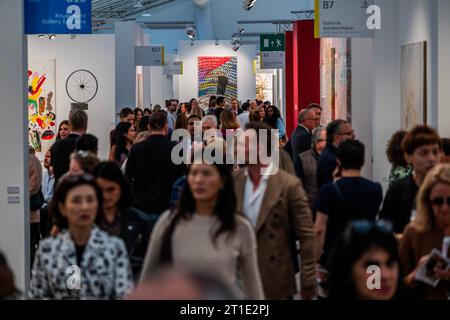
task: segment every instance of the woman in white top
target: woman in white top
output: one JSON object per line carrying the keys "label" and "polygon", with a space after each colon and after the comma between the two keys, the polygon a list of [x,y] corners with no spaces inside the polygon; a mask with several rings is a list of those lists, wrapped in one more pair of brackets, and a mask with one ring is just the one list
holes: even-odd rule
{"label": "woman in white top", "polygon": [[264,299],[263,290],[258,267],[256,241],[253,229],[245,217],[236,213],[236,202],[231,172],[229,166],[222,164],[202,164],[192,164],[188,170],[187,183],[179,199],[177,208],[172,212],[166,211],[160,218],[153,231],[144,264],[141,277],[141,283],[161,268],[169,266],[188,271],[212,274],[220,279],[231,288],[236,297],[248,299]]}

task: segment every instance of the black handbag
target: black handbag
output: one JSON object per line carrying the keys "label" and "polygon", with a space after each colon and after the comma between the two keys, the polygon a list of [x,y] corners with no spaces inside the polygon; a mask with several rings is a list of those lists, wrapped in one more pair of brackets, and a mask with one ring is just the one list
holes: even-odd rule
{"label": "black handbag", "polygon": [[39,210],[44,204],[45,203],[45,199],[41,188],[38,192],[30,197],[30,210],[33,211]]}

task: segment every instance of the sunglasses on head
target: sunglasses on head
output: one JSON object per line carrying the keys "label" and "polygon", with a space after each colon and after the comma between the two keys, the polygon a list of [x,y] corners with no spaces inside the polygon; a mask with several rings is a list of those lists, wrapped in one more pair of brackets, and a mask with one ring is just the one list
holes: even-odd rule
{"label": "sunglasses on head", "polygon": [[357,233],[360,234],[367,234],[373,230],[375,230],[384,233],[393,233],[393,227],[391,222],[386,220],[379,220],[375,222],[370,221],[366,220],[355,220],[351,222],[352,230]]}
{"label": "sunglasses on head", "polygon": [[446,202],[447,206],[450,206],[450,197],[446,198],[446,199],[443,197],[437,197],[431,200],[432,205],[440,207],[442,207]]}

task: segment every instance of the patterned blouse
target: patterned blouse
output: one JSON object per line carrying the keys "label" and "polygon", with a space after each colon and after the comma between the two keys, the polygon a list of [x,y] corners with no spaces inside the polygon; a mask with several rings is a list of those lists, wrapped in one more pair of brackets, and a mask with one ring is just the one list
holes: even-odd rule
{"label": "patterned blouse", "polygon": [[413,170],[414,169],[410,166],[407,167],[397,166],[394,165],[391,170],[390,172],[389,179],[389,186],[390,186],[395,182],[411,174]]}

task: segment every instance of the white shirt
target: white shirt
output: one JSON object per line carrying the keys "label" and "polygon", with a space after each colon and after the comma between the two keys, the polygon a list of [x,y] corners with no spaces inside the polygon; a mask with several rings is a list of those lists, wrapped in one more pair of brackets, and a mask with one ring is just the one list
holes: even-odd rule
{"label": "white shirt", "polygon": [[243,207],[244,213],[250,220],[253,226],[256,227],[261,207],[262,202],[264,197],[270,175],[269,173],[273,170],[273,164],[271,163],[264,171],[259,184],[256,190],[254,190],[254,185],[248,174],[248,169],[245,170],[246,181],[245,182],[244,200]]}
{"label": "white shirt", "polygon": [[237,117],[240,124],[240,128],[245,129],[245,125],[249,122],[249,116],[250,112],[249,111],[245,111],[242,113]]}
{"label": "white shirt", "polygon": [[45,202],[48,204],[53,196],[53,192],[55,179],[54,175],[49,176],[48,170],[43,170],[42,179],[42,192],[44,196]]}

